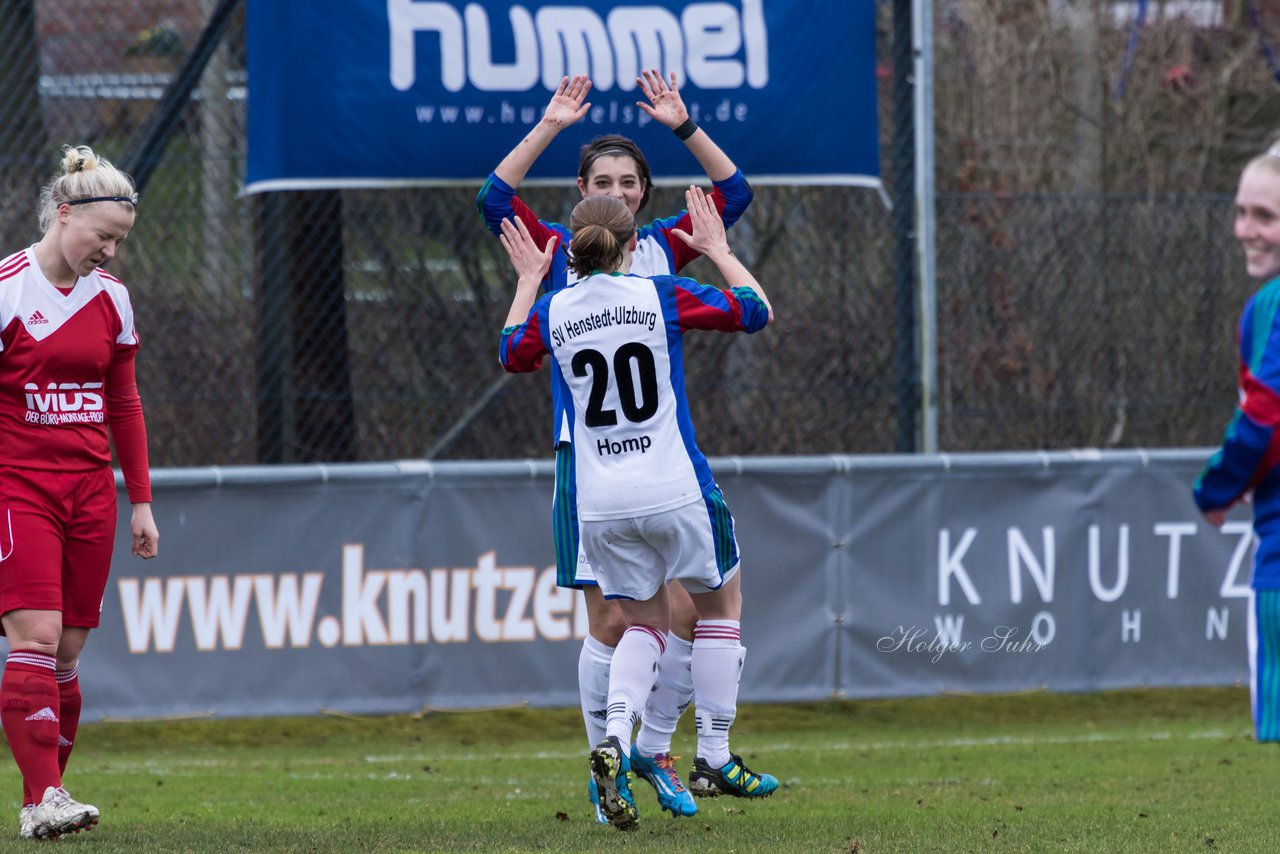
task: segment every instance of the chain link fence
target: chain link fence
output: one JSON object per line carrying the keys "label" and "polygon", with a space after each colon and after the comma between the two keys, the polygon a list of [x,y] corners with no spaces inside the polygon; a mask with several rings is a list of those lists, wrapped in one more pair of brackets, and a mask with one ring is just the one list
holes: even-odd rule
{"label": "chain link fence", "polygon": [[[475,187],[240,195],[246,141],[243,9],[237,12],[148,175],[135,228],[112,270],[129,285],[143,342],[137,365],[155,466],[363,460],[545,457],[550,451],[549,377],[504,376],[495,345],[514,285],[506,257],[475,211]],[[937,204],[939,441],[943,451],[1215,444],[1234,401],[1235,318],[1251,290],[1230,233],[1231,185],[1193,194],[1096,192],[964,184],[942,176]],[[685,364],[701,446],[711,455],[893,452],[901,388],[895,339],[899,313],[892,214],[874,191],[844,188],[756,186],[756,200],[731,236],[736,249],[769,290],[779,319],[759,336],[689,335]],[[4,0],[0,31],[7,47],[0,61],[0,179],[8,202],[0,212],[1,252],[10,253],[36,241],[37,187],[51,176],[63,143],[88,143],[121,167],[135,170],[165,92],[183,68],[218,0]],[[534,188],[522,194],[547,219],[566,221],[577,192]],[[973,29],[955,26],[969,5],[943,2],[939,38],[974,39]],[[893,158],[891,80],[881,79],[884,163]],[[658,187],[647,212],[663,216],[683,206],[678,188]],[[939,160],[961,149],[956,129],[939,128]],[[714,283],[715,269],[700,260],[686,272]],[[892,40],[886,2],[881,39]]]}
{"label": "chain link fence", "polygon": [[1241,271],[1240,251],[1230,233],[1233,204],[1231,197],[1036,195],[1006,197],[944,195],[939,198],[939,444],[945,449],[1186,446],[1216,444],[1234,401],[1233,373],[1238,360],[1235,322],[1253,287]]}

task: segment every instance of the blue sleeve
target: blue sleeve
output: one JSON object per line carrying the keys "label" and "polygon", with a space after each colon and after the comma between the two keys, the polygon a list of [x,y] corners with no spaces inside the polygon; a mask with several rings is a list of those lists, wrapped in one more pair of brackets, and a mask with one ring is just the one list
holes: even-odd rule
{"label": "blue sleeve", "polygon": [[543,222],[516,194],[515,190],[492,172],[477,195],[477,207],[489,230],[496,236],[500,236],[502,219],[517,218],[523,222],[539,249],[544,249],[551,237],[557,237],[557,244],[550,269],[542,284],[543,291],[549,293],[565,288],[568,283],[567,248],[571,235],[569,229],[560,224]]}
{"label": "blue sleeve", "polygon": [[730,228],[738,221],[748,208],[754,197],[753,191],[740,169],[723,181],[712,182],[724,198],[724,207],[721,213],[725,228]]}
{"label": "blue sleeve", "polygon": [[738,287],[725,290],[684,277],[658,276],[651,278],[661,297],[664,308],[664,320],[670,328],[752,333],[764,328],[768,321],[768,310],[752,288]]}
{"label": "blue sleeve", "polygon": [[499,343],[499,361],[505,371],[513,373],[531,372],[541,367],[543,357],[551,351],[547,334],[548,326],[550,295],[538,299],[524,323],[504,328],[501,332]]}
{"label": "blue sleeve", "polygon": [[476,199],[477,209],[491,232],[496,236],[501,235],[500,222],[515,215],[513,204],[516,195],[515,190],[494,173],[491,173],[480,189]]}
{"label": "blue sleeve", "polygon": [[1240,322],[1240,401],[1225,431],[1221,448],[1213,455],[1196,481],[1193,494],[1197,505],[1202,511],[1229,507],[1247,491],[1256,485],[1280,463],[1280,369],[1280,327],[1277,323],[1277,308],[1280,303],[1280,291],[1268,287],[1255,296],[1246,307]]}
{"label": "blue sleeve", "polygon": [[1227,508],[1240,499],[1250,486],[1264,453],[1271,443],[1274,431],[1253,423],[1238,408],[1225,432],[1222,446],[1210,459],[1196,481],[1193,493],[1195,501],[1201,511]]}
{"label": "blue sleeve", "polygon": [[737,297],[741,305],[742,323],[742,331],[749,333],[754,333],[763,329],[769,323],[769,310],[767,306],[754,289],[744,286],[731,287],[731,292]]}

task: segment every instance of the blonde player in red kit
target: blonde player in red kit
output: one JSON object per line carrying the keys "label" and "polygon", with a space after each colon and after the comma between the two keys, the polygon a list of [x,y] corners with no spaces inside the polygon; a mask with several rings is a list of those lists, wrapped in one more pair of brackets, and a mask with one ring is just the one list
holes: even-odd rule
{"label": "blonde player in red kit", "polygon": [[134,224],[137,199],[132,180],[86,146],[64,146],[61,172],[41,191],[39,242],[0,261],[0,621],[10,649],[0,685],[0,721],[24,782],[19,832],[26,838],[52,838],[91,827],[100,820],[97,808],[73,800],[62,786],[62,775],[75,740],[81,705],[77,664],[90,629],[97,627],[113,549],[118,511],[108,435],[114,441],[132,507],[132,554],[146,559],[157,556],[158,532],[152,516],[145,425],[133,367],[138,341],[129,295],[122,283],[103,271]]}

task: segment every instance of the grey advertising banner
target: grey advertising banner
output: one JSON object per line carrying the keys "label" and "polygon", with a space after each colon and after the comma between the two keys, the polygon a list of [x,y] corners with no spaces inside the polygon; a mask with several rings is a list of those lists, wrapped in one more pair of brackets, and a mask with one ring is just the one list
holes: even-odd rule
{"label": "grey advertising banner", "polygon": [[[749,702],[1039,689],[1071,691],[1142,685],[1227,684],[1247,678],[1246,635],[1250,541],[1247,507],[1218,532],[1199,519],[1188,490],[1208,451],[719,459],[712,466],[734,512],[743,560],[745,665],[740,697]],[[586,627],[581,595],[555,587],[550,523],[551,462],[424,463],[168,470],[154,472],[154,509],[162,536],[161,557],[145,563],[127,555],[127,499],[101,622],[81,660],[87,718],[404,712],[508,705],[575,706],[577,658]]]}

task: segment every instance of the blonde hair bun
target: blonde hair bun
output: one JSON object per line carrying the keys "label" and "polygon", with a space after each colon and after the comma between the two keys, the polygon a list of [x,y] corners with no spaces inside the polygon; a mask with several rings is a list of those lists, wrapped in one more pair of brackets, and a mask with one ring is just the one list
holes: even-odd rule
{"label": "blonde hair bun", "polygon": [[63,174],[69,175],[84,171],[89,171],[98,168],[99,159],[90,147],[86,145],[73,146],[68,144],[61,147],[64,156],[62,162]]}
{"label": "blonde hair bun", "polygon": [[96,204],[117,202],[136,205],[136,191],[132,179],[86,145],[68,145],[61,146],[62,156],[60,170],[41,190],[39,210],[38,214],[41,233],[47,232],[54,222],[58,208],[64,204],[83,204],[90,201]]}

